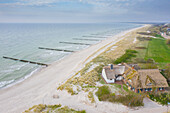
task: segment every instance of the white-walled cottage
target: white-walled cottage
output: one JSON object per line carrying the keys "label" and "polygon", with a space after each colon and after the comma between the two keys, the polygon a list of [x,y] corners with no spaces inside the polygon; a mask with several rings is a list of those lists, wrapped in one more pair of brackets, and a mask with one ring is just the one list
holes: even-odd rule
{"label": "white-walled cottage", "polygon": [[122,75],[123,75],[125,68],[125,66],[121,65],[114,65],[110,64],[109,66],[105,66],[102,71],[102,76],[106,83],[115,83],[117,81],[121,81],[123,79]]}

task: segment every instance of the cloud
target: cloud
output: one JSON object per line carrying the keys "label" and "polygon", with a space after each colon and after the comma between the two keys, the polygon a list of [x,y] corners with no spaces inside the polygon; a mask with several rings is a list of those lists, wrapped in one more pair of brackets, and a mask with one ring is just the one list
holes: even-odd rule
{"label": "cloud", "polygon": [[[143,2],[145,0],[17,0],[14,2],[8,2],[0,3],[0,6],[9,7],[27,6],[35,7],[40,6],[57,7],[58,7],[58,11],[60,11],[61,6],[64,8],[68,9],[72,11],[73,10],[78,12],[84,12],[92,14],[101,15],[120,14],[124,14],[128,12],[132,6],[139,2]],[[80,8],[67,7],[64,3],[72,5],[75,3],[83,4],[82,5],[78,7]],[[88,6],[92,9],[83,9],[82,6],[87,6],[88,8]],[[78,5],[74,6],[77,7]],[[61,9],[62,11],[64,10],[62,9]],[[59,4],[61,3],[62,5]],[[79,10],[80,9],[80,11]]]}
{"label": "cloud", "polygon": [[0,5],[4,5],[9,6],[16,5],[21,6],[19,5],[23,6],[22,5],[26,6],[26,5],[30,6],[34,6],[47,5],[55,3],[64,2],[79,2],[86,3],[97,6],[101,5],[104,6],[102,5],[108,6],[112,4],[119,5],[121,4],[122,5],[125,3],[140,2],[146,1],[144,0],[18,0],[15,2],[8,2],[0,3]]}

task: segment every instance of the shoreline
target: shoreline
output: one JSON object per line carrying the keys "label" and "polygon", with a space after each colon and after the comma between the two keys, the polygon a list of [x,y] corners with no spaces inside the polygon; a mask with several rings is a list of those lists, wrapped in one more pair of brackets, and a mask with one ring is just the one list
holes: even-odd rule
{"label": "shoreline", "polygon": [[[49,99],[50,100],[55,91],[58,84],[66,80],[75,73],[82,68],[85,64],[86,63],[82,63],[89,58],[91,58],[95,57],[96,53],[100,52],[99,49],[109,44],[110,43],[114,44],[125,38],[123,36],[130,32],[140,29],[149,25],[143,25],[143,26],[135,28],[133,28],[129,30],[121,32],[114,36],[110,38],[105,39],[98,43],[90,46],[84,49],[66,56],[61,59],[56,61],[45,68],[41,68],[38,72],[36,72],[32,75],[26,79],[10,87],[4,88],[0,90],[0,95],[1,93],[0,99],[0,103],[1,107],[0,108],[2,112],[8,112],[5,110],[10,110],[9,113],[16,112],[21,112],[30,107],[36,104],[44,103],[44,97]],[[19,106],[16,108],[14,107]]]}
{"label": "shoreline", "polygon": [[[114,37],[118,37],[117,38],[122,36],[129,32],[130,32],[138,28],[144,27],[145,25],[145,24],[139,27],[132,28],[128,30],[122,31],[119,33],[115,34],[115,35],[104,39],[99,41],[99,42],[96,43],[86,47],[81,50],[71,53],[55,61],[50,64],[49,65],[49,66],[54,64],[55,62],[57,65],[57,62],[61,62],[59,61],[65,59],[65,57],[68,57],[72,54],[76,54],[74,53],[82,51],[85,49],[87,49],[92,46],[102,42],[102,41],[107,40]],[[1,90],[12,87],[18,84],[23,82],[27,79],[31,77],[35,74],[36,74],[45,68],[47,67],[42,67],[44,66],[40,67],[34,70],[28,74],[18,80],[15,81],[5,86],[0,88],[0,90]],[[113,44],[114,44],[123,39],[124,38],[115,40]],[[86,61],[82,62],[85,63],[90,62],[88,61],[84,62]],[[95,51],[94,52],[95,54]]]}

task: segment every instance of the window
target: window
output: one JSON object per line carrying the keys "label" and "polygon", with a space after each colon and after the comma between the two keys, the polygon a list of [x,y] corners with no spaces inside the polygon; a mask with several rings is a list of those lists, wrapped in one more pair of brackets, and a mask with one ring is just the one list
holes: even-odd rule
{"label": "window", "polygon": [[132,82],[131,78],[130,80],[129,78],[129,82]]}
{"label": "window", "polygon": [[149,86],[150,86],[153,84],[151,83],[146,84]]}
{"label": "window", "polygon": [[133,91],[135,91],[135,88],[132,88]]}
{"label": "window", "polygon": [[129,83],[127,82],[126,83],[129,87]]}
{"label": "window", "polygon": [[144,89],[140,89],[142,93],[143,90]]}

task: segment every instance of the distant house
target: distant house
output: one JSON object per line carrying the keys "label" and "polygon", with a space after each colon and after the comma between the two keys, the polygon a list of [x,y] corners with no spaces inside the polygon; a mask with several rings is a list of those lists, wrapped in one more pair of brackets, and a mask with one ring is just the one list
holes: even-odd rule
{"label": "distant house", "polygon": [[170,28],[167,28],[167,30],[166,34],[169,35],[170,35]]}
{"label": "distant house", "polygon": [[130,66],[124,63],[125,69],[123,76],[123,80],[126,85],[127,85],[129,89],[135,91],[136,93],[143,92],[147,92],[155,90],[156,91],[164,91],[166,87],[168,87],[167,81],[166,80],[159,71],[158,69],[141,69],[137,70],[132,66]]}
{"label": "distant house", "polygon": [[114,65],[110,64],[109,66],[105,66],[102,71],[102,77],[105,81],[107,83],[115,83],[117,81],[121,81],[123,79],[122,75],[124,74],[125,66],[121,65]]}

